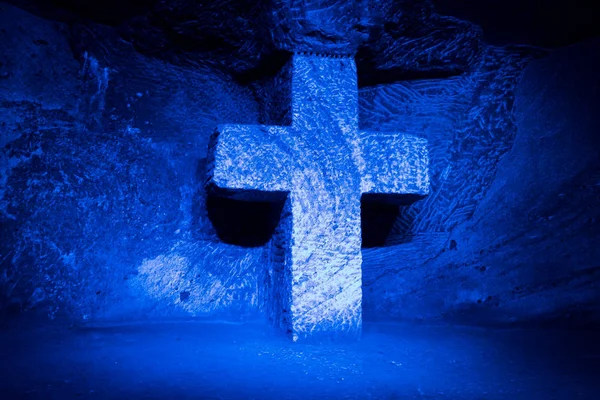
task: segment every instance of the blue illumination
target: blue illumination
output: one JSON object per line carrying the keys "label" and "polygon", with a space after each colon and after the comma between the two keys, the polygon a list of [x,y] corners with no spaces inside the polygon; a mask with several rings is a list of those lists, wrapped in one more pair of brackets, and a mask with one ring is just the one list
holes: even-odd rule
{"label": "blue illumination", "polygon": [[[529,36],[511,29],[517,15],[527,24],[531,38],[550,35],[536,24],[551,7],[531,18],[521,18],[529,0],[468,8],[485,26],[435,12],[460,6],[454,1],[192,1],[33,0],[0,4],[0,399],[344,399],[597,399],[600,392],[600,343],[597,328],[600,322],[600,39],[549,50],[527,45],[490,46],[486,39]],[[570,34],[573,21],[552,26],[549,47],[587,37]],[[489,32],[490,7],[502,7],[501,32]],[[560,15],[570,15],[576,2],[560,2]]]}

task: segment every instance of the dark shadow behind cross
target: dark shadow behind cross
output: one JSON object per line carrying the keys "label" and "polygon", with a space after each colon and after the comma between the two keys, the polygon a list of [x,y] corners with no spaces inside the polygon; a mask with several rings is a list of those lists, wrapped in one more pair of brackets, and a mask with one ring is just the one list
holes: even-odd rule
{"label": "dark shadow behind cross", "polygon": [[290,334],[294,340],[324,338],[356,338],[360,336],[362,322],[361,241],[361,198],[364,194],[374,200],[389,202],[405,202],[407,195],[419,198],[426,195],[429,189],[427,144],[425,139],[399,133],[361,132],[358,128],[358,93],[356,67],[354,59],[295,54],[287,67],[291,73],[291,126],[219,125],[211,138],[209,149],[207,190],[235,199],[250,200],[285,200],[280,221],[268,246],[270,254],[266,284],[268,315],[275,324]]}

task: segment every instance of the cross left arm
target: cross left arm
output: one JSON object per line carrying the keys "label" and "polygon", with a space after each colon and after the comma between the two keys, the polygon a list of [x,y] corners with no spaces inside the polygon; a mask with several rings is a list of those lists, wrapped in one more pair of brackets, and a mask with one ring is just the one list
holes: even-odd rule
{"label": "cross left arm", "polygon": [[289,191],[288,178],[289,152],[285,144],[285,136],[287,132],[286,127],[247,125],[219,125],[211,138],[209,150],[208,165],[208,188],[220,189],[222,193],[232,197],[237,197],[246,199],[257,198],[268,198],[270,193],[274,194]]}

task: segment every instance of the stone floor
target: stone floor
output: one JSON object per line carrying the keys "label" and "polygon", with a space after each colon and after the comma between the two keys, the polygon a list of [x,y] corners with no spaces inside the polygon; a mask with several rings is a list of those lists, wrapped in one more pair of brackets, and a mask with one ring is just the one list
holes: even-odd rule
{"label": "stone floor", "polygon": [[0,335],[0,398],[7,399],[357,399],[600,399],[600,343],[598,334],[590,331],[503,330],[439,326],[417,326],[365,323],[362,342],[355,344],[309,345],[291,342],[265,326],[179,321],[180,322],[77,328],[3,329]]}

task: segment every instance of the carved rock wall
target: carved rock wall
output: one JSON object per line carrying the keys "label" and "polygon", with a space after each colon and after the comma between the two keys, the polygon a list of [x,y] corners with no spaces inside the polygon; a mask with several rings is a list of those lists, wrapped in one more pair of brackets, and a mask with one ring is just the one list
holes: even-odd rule
{"label": "carved rock wall", "polygon": [[141,56],[105,28],[97,27],[81,37],[88,50],[77,59],[67,41],[67,25],[40,19],[8,5],[0,4],[2,20],[0,34],[0,128],[2,140],[0,178],[0,261],[0,308],[10,313],[37,312],[52,318],[66,316],[73,319],[130,318],[187,315],[244,315],[257,309],[255,261],[261,249],[247,249],[221,243],[207,216],[201,180],[209,135],[219,121],[258,122],[258,107],[250,91],[235,84],[231,79],[208,65],[198,65],[195,70],[178,68]]}
{"label": "carved rock wall", "polygon": [[[265,307],[259,281],[264,278],[264,251],[278,219],[281,205],[233,203],[206,198],[203,189],[209,136],[218,123],[255,124],[287,124],[291,118],[281,99],[290,97],[285,76],[257,83],[265,67],[269,77],[275,48],[330,48],[341,54],[359,47],[359,129],[405,133],[428,138],[432,194],[425,200],[399,210],[383,248],[363,249],[364,316],[368,318],[448,319],[480,323],[596,317],[598,304],[597,203],[597,120],[593,119],[597,87],[597,42],[564,49],[521,69],[539,52],[521,47],[487,47],[477,25],[435,14],[427,3],[409,0],[373,7],[373,3],[308,2],[306,7],[283,1],[273,15],[253,3],[231,2],[222,15],[213,3],[196,14],[196,2],[158,2],[157,10],[112,29],[89,23],[52,23],[0,2],[0,310],[10,313],[35,313],[78,320],[212,315],[233,318],[250,315]],[[279,17],[294,20],[274,37],[267,37]],[[237,7],[248,9],[225,30],[218,24],[239,13]],[[343,7],[348,15],[335,15],[335,7]],[[210,23],[218,13],[225,18]],[[238,84],[253,81],[253,87]]]}
{"label": "carved rock wall", "polygon": [[408,81],[362,88],[360,95],[360,122],[363,129],[383,131],[396,131],[427,138],[429,149],[432,194],[423,201],[402,210],[388,239],[389,244],[404,240],[403,236],[429,232],[447,232],[470,217],[478,201],[483,197],[493,177],[498,160],[511,148],[515,136],[516,128],[513,118],[514,90],[523,67],[533,56],[527,49],[489,47],[481,58],[475,71],[446,79]]}
{"label": "carved rock wall", "polygon": [[[598,40],[555,51],[546,57],[530,62],[514,90],[514,117],[503,122],[488,111],[504,109],[511,97],[490,97],[496,84],[488,85],[478,111],[489,119],[468,118],[469,129],[456,131],[464,135],[456,156],[465,155],[464,162],[459,161],[461,178],[449,178],[456,190],[446,192],[450,201],[438,203],[435,208],[445,219],[444,229],[452,233],[434,235],[419,231],[426,221],[438,221],[427,214],[427,200],[411,222],[415,235],[404,243],[382,249],[371,249],[364,253],[366,275],[370,276],[366,299],[373,318],[444,319],[472,323],[558,323],[581,324],[597,323],[600,319],[598,225],[600,197],[598,182],[600,167],[598,155],[600,124],[596,111],[600,103],[600,87],[597,73],[599,60]],[[443,206],[452,203],[468,205],[461,208]],[[448,166],[453,169],[456,158],[449,158]],[[440,198],[447,189],[441,185]],[[486,153],[481,143],[489,143]],[[430,197],[429,202],[439,201]]]}

